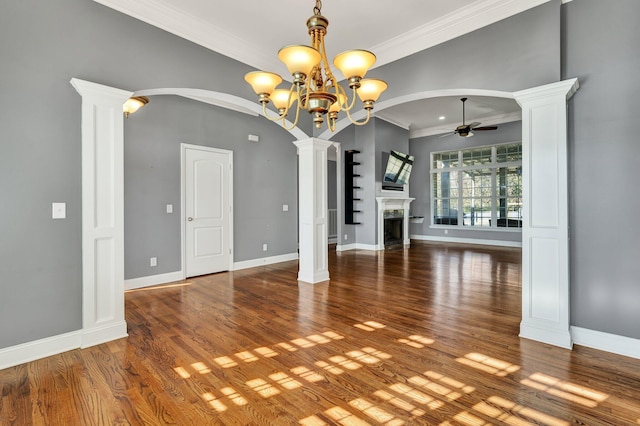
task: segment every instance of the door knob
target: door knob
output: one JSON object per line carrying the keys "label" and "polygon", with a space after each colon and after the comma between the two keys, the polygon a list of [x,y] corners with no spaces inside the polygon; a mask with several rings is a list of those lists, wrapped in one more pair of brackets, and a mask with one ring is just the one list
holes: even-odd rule
{"label": "door knob", "polygon": [[188,217],[187,220],[189,221],[193,221],[193,218],[192,217]]}

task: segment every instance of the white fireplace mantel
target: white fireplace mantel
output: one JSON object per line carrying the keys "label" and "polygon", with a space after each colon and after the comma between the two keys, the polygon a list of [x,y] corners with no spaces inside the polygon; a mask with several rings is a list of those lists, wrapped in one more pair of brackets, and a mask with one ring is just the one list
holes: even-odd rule
{"label": "white fireplace mantel", "polygon": [[410,203],[416,198],[400,197],[375,197],[378,205],[377,224],[377,250],[384,250],[384,210],[404,210],[403,219],[403,241],[404,247],[410,247],[409,228],[409,215]]}

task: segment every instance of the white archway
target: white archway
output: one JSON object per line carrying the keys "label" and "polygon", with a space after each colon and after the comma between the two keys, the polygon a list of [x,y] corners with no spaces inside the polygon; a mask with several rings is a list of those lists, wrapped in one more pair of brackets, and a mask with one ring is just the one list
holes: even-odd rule
{"label": "white archway", "polygon": [[[578,88],[577,78],[504,95],[516,99],[523,110],[523,200],[526,212],[523,225],[523,295],[521,336],[568,348],[572,346],[569,324],[569,314],[567,166],[566,148],[567,140],[567,101]],[[85,347],[126,336],[126,324],[124,319],[123,188],[123,123],[122,104],[130,96],[130,92],[72,78],[71,83],[82,96],[83,204],[83,338],[80,346]],[[433,91],[393,99],[377,105],[382,108],[428,94],[440,96],[447,91]],[[223,96],[226,101],[235,101],[236,97]],[[238,105],[248,107],[243,99]],[[340,128],[347,127],[341,120]]]}

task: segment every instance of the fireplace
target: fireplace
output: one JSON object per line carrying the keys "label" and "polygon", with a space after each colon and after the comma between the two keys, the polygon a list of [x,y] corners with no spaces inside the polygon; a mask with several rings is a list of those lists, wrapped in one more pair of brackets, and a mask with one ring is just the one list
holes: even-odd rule
{"label": "fireplace", "polygon": [[377,197],[376,199],[378,206],[377,223],[377,250],[383,250],[389,248],[402,247],[406,248],[410,246],[410,241],[408,232],[409,228],[409,205],[415,198],[395,197]]}
{"label": "fireplace", "polygon": [[385,210],[383,216],[384,223],[383,227],[384,231],[384,249],[397,248],[404,248],[404,210]]}

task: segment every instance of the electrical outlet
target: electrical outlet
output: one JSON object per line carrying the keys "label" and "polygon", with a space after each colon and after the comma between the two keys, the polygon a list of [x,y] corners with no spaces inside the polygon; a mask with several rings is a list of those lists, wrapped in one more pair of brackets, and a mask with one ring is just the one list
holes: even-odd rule
{"label": "electrical outlet", "polygon": [[267,243],[264,243],[262,249],[264,250],[262,251],[266,251],[268,250],[268,246]]}
{"label": "electrical outlet", "polygon": [[445,235],[448,234],[448,229],[445,229],[444,232]]}
{"label": "electrical outlet", "polygon": [[172,214],[173,212],[173,205],[171,204],[167,204],[166,207],[166,213],[168,214]]}
{"label": "electrical outlet", "polygon": [[157,258],[155,257],[151,257],[150,260],[150,266],[153,267],[157,266]]}
{"label": "electrical outlet", "polygon": [[344,236],[344,240],[347,240],[348,239],[348,235],[346,233]]}

